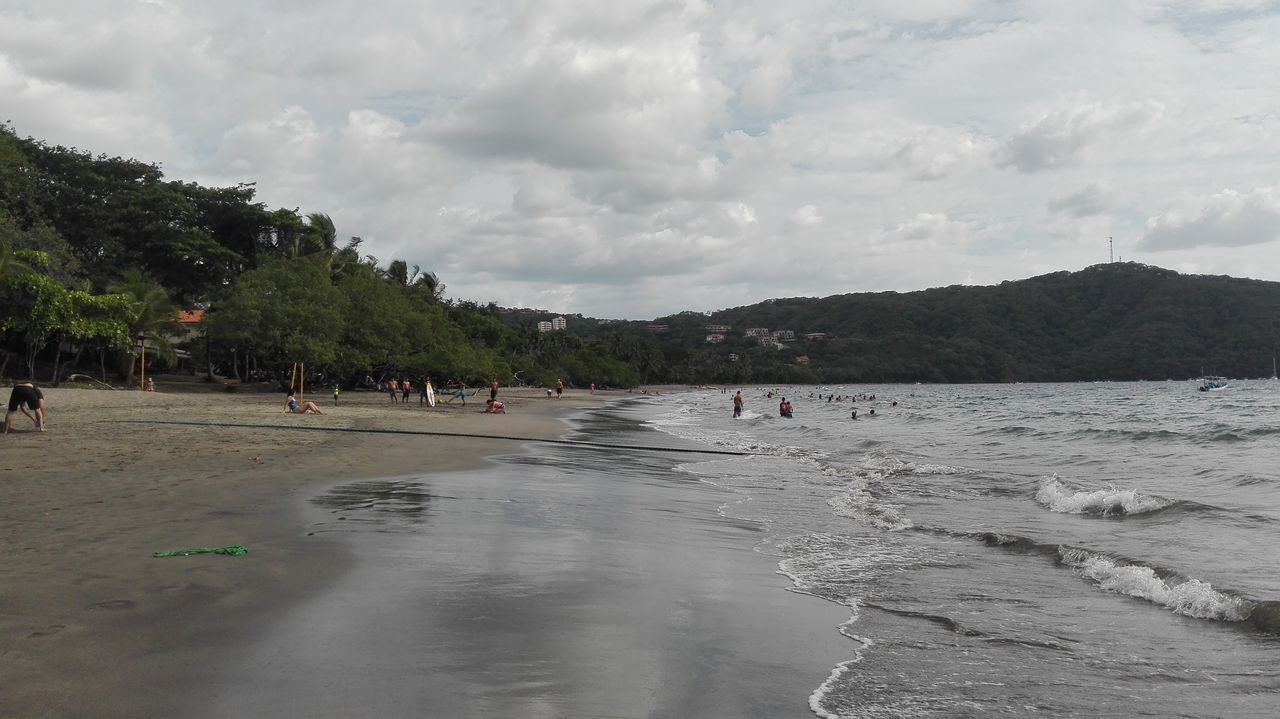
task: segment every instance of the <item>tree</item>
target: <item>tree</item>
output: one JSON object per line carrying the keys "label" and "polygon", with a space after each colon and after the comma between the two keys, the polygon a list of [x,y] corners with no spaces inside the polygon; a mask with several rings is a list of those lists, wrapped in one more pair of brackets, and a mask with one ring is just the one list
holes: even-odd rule
{"label": "tree", "polygon": [[317,368],[332,364],[340,354],[346,297],[331,284],[324,264],[312,258],[273,261],[240,277],[221,302],[215,306],[208,321],[210,339],[226,349],[255,353],[267,364],[279,371],[294,362],[301,362]]}
{"label": "tree", "polygon": [[[175,353],[170,338],[179,334],[181,330],[176,320],[177,307],[170,299],[164,288],[153,279],[134,268],[126,271],[121,278],[111,284],[111,291],[127,298],[133,318],[128,327],[129,337],[135,340],[149,342],[159,358],[171,364],[175,362]],[[121,353],[121,369],[127,385],[132,385],[134,369],[134,356],[131,347]]]}

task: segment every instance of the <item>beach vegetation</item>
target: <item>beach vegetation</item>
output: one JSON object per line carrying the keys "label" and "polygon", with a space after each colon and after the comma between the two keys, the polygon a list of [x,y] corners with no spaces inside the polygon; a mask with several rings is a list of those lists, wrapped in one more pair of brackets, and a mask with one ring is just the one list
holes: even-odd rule
{"label": "beach vegetation", "polygon": [[[1237,377],[1270,376],[1272,358],[1279,353],[1280,283],[1189,275],[1132,263],[1111,263],[986,287],[952,286],[913,292],[852,293],[821,298],[779,298],[714,312],[684,312],[644,321],[600,321],[572,314],[565,330],[539,333],[536,324],[557,314],[450,299],[438,274],[398,257],[384,262],[363,252],[359,235],[342,240],[331,215],[263,205],[252,182],[217,188],[166,178],[158,165],[48,144],[0,127],[0,376],[15,357],[30,378],[43,362],[56,382],[67,355],[73,365],[96,354],[105,379],[105,356],[116,355],[119,377],[129,382],[134,365],[131,347],[142,336],[170,368],[180,363],[173,345],[206,358],[206,367],[233,379],[285,382],[288,368],[300,362],[315,379],[352,385],[389,376],[432,376],[438,383],[504,381],[546,385],[561,377],[568,385],[629,386],[646,383],[1010,382],[1187,378],[1208,370]],[[172,320],[178,309],[207,309],[203,329],[179,342]],[[713,345],[706,342],[708,324],[730,328]],[[771,328],[776,334],[747,337],[746,328]]]}

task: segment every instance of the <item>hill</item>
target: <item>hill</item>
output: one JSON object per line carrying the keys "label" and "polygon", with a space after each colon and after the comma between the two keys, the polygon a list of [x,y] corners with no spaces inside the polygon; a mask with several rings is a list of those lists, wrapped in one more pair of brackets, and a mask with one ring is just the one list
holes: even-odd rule
{"label": "hill", "polygon": [[[656,336],[665,353],[675,356],[704,352],[741,362],[743,380],[928,382],[1135,380],[1193,377],[1207,371],[1243,378],[1272,375],[1272,358],[1278,353],[1277,321],[1280,312],[1280,283],[1216,276],[1184,275],[1157,267],[1123,262],[1092,266],[1078,272],[1059,272],[993,286],[952,286],[898,294],[897,292],[846,294],[824,298],[783,298],[708,314],[683,313],[654,320],[668,331]],[[707,345],[708,325],[728,325],[723,343]],[[770,330],[769,339],[762,343],[745,335],[752,327]],[[788,331],[776,343],[772,333]]]}

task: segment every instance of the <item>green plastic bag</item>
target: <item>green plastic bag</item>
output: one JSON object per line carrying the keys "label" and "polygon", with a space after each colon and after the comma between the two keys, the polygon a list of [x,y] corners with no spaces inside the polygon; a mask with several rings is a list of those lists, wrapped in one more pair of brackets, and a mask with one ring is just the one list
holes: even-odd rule
{"label": "green plastic bag", "polygon": [[248,553],[248,549],[239,545],[233,545],[222,547],[200,547],[169,551],[154,552],[153,557],[160,558],[201,554],[219,554],[231,556],[240,556]]}

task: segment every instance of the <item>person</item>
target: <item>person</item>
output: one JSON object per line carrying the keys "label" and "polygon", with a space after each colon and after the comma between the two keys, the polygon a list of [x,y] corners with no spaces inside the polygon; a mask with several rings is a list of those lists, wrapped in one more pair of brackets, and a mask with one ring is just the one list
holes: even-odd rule
{"label": "person", "polygon": [[407,405],[411,396],[412,388],[412,381],[407,377],[401,380],[401,388],[402,404]]}
{"label": "person", "polygon": [[744,404],[744,400],[741,394],[741,390],[738,390],[733,397],[733,417],[738,418],[741,416]]}
{"label": "person", "polygon": [[390,378],[387,383],[387,389],[391,403],[393,404],[397,403],[398,383],[395,378]]}
{"label": "person", "polygon": [[506,409],[505,404],[495,399],[491,399],[487,401],[487,407],[486,412],[490,413],[499,414],[497,413],[506,414]]}
{"label": "person", "polygon": [[295,396],[295,390],[290,389],[285,399],[283,407],[285,412],[297,414],[313,413],[319,415],[324,414],[315,403],[311,401],[307,401],[300,403]]}
{"label": "person", "polygon": [[874,408],[873,408],[869,410],[869,414],[870,416],[874,416],[876,413]]}
{"label": "person", "polygon": [[427,403],[427,391],[430,379],[426,377],[421,377],[418,384],[419,396],[419,402],[420,406]]}
{"label": "person", "polygon": [[489,384],[490,394],[490,400],[492,401],[496,400],[496,396],[498,392],[499,386],[498,380],[495,375],[491,380]]}
{"label": "person", "polygon": [[340,387],[338,383],[333,384],[333,401],[335,406],[338,406],[340,391]]}
{"label": "person", "polygon": [[462,399],[462,406],[465,406],[466,400],[466,386],[463,382],[458,389],[453,394],[447,402],[447,403],[451,404],[454,399]]}
{"label": "person", "polygon": [[[41,432],[46,431],[45,419],[46,415],[45,401],[42,391],[29,382],[15,384],[11,392],[4,420],[3,431],[6,435],[10,431],[14,412],[20,411],[29,419],[33,421],[35,429]],[[34,416],[28,412],[27,407],[35,412]]]}
{"label": "person", "polygon": [[852,410],[851,415],[851,419],[857,420],[857,415],[858,413],[856,408]]}
{"label": "person", "polygon": [[558,377],[555,382],[555,391],[557,399],[561,399],[564,387],[562,380]]}
{"label": "person", "polygon": [[792,407],[785,397],[782,397],[779,406],[780,417],[792,418],[793,414]]}
{"label": "person", "polygon": [[147,378],[145,388],[145,392],[156,393],[156,387],[153,378]]}
{"label": "person", "polygon": [[590,384],[590,393],[594,395],[595,389],[595,384],[594,382]]}

